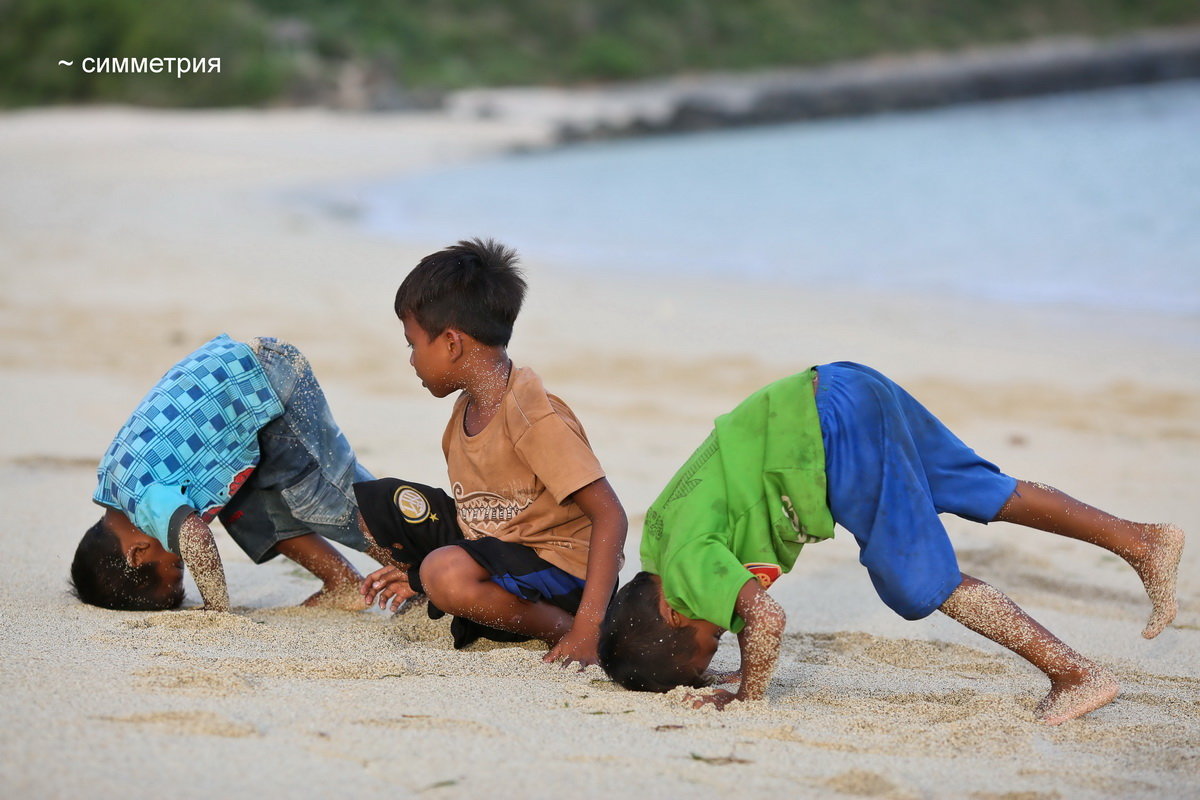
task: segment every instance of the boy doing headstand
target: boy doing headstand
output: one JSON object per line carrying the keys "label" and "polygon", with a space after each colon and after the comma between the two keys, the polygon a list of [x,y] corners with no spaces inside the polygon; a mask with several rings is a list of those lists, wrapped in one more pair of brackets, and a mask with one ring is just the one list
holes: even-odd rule
{"label": "boy doing headstand", "polygon": [[1134,523],[1119,519],[1043,485],[1013,479],[973,452],[903,389],[875,370],[845,361],[818,367],[767,386],[715,421],[715,430],[666,487],[647,514],[641,552],[644,570],[618,592],[605,623],[600,647],[601,665],[615,681],[629,689],[665,692],[678,685],[705,686],[715,678],[704,673],[726,628],[738,634],[741,656],[740,685],[736,693],[719,689],[694,699],[696,706],[762,698],[778,657],[786,615],[765,590],[780,573],[790,571],[803,544],[831,538],[835,521],[851,532],[860,546],[860,558],[883,602],[906,619],[920,619],[937,610],[1026,659],[1049,677],[1051,689],[1035,710],[1040,721],[1055,725],[1110,703],[1119,689],[1111,674],[1062,643],[997,589],[959,571],[955,555],[938,513],[947,512],[980,522],[1008,521],[1095,544],[1123,558],[1139,575],[1154,606],[1142,636],[1154,638],[1176,615],[1175,581],[1185,535],[1175,526]]}
{"label": "boy doing headstand", "polygon": [[396,294],[395,309],[411,351],[410,363],[424,386],[437,398],[459,392],[442,440],[453,496],[423,485],[388,478],[355,486],[370,537],[392,552],[396,565],[373,572],[363,583],[364,598],[390,608],[423,590],[431,605],[431,615],[454,614],[455,645],[460,648],[481,635],[505,641],[538,638],[552,646],[544,660],[595,664],[600,625],[615,586],[628,524],[625,513],[590,446],[581,424],[566,404],[548,392],[532,369],[514,366],[506,350],[526,287],[512,251],[493,241],[469,240],[425,257],[405,279]]}
{"label": "boy doing headstand", "polygon": [[74,592],[85,603],[118,610],[160,610],[180,607],[183,599],[183,567],[190,568],[207,610],[229,610],[224,570],[209,525],[215,517],[256,564],[284,554],[321,579],[325,586],[304,604],[364,608],[356,590],[362,577],[325,538],[362,551],[370,548],[359,530],[352,483],[370,478],[334,420],[307,359],[292,345],[269,337],[242,343],[220,334],[175,364],[147,394],[114,438],[100,463],[94,501],[106,509],[101,519],[84,534],[70,568]]}

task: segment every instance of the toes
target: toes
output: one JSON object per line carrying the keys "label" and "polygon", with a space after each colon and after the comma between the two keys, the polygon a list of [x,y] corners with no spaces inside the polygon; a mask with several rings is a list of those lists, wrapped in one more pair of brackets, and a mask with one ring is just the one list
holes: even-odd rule
{"label": "toes", "polygon": [[1157,536],[1156,549],[1152,556],[1140,565],[1134,565],[1138,570],[1154,608],[1142,633],[1143,638],[1153,639],[1175,618],[1177,611],[1176,586],[1179,565],[1185,540],[1185,533],[1174,525],[1159,525],[1152,527]]}
{"label": "toes", "polygon": [[1163,631],[1169,623],[1173,621],[1176,615],[1176,607],[1156,609],[1152,614],[1143,631],[1142,636],[1147,639],[1153,639]]}

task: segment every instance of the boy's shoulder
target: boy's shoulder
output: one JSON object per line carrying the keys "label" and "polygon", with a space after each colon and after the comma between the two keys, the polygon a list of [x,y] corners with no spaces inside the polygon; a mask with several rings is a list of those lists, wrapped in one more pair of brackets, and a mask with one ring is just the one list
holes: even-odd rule
{"label": "boy's shoulder", "polygon": [[563,400],[547,391],[540,376],[530,367],[514,367],[512,373],[503,408],[508,428],[517,436],[543,419],[556,414],[579,433],[583,433],[581,424],[572,410]]}

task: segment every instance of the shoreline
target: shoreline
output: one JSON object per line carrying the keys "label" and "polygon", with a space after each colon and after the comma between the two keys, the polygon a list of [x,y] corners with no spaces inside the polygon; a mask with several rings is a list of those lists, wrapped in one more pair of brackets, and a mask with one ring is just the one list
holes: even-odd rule
{"label": "shoreline", "polygon": [[1200,77],[1200,27],[1141,32],[1105,40],[1076,37],[1053,38],[1005,46],[979,47],[957,52],[876,58],[805,69],[785,69],[733,74],[702,74],[586,88],[518,87],[456,91],[446,97],[445,108],[452,116],[471,119],[537,119],[552,127],[557,144],[682,133],[873,114],[1152,83]]}

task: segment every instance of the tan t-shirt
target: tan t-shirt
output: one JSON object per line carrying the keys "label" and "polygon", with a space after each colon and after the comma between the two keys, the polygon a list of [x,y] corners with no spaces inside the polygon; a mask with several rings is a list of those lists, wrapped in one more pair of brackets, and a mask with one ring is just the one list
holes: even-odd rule
{"label": "tan t-shirt", "polygon": [[575,491],[606,476],[588,442],[584,429],[565,402],[547,393],[540,378],[529,368],[513,368],[499,411],[486,427],[474,436],[467,436],[464,426],[467,398],[460,394],[443,437],[443,447],[460,527],[467,539],[489,536],[528,545],[542,558],[576,577],[585,578],[592,522],[574,502],[564,502]]}

